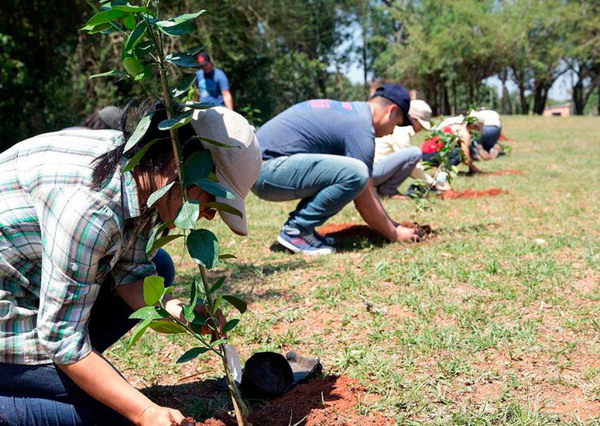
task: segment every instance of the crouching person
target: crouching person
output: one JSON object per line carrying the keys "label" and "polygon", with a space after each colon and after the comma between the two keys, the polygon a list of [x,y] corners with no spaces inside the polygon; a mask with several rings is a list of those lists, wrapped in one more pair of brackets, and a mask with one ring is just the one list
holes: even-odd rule
{"label": "crouching person", "polygon": [[[145,248],[150,228],[159,217],[164,222],[173,220],[183,200],[177,184],[151,208],[147,207],[148,196],[157,189],[179,179],[168,134],[158,130],[157,124],[167,117],[163,106],[153,106],[152,124],[145,137],[129,152],[123,155],[124,141],[131,135],[112,130],[73,129],[41,135],[19,143],[0,155],[0,378],[0,424],[13,425],[183,425],[188,423],[178,410],[157,405],[128,383],[101,354],[136,323],[128,318],[131,313],[144,305],[142,286],[144,277],[163,273],[146,257]],[[260,154],[252,129],[241,116],[223,107],[195,112],[194,121],[178,130],[180,141],[187,141],[182,152],[184,159],[194,152],[207,149],[211,151],[216,174],[222,185],[235,195],[236,200],[222,200],[243,212],[243,200],[260,170]],[[200,217],[211,220],[216,212],[202,205],[215,197],[193,185],[186,195],[200,203]],[[152,146],[133,171],[122,173],[126,163],[147,141],[163,138]],[[234,233],[246,234],[246,220],[222,212],[221,216]],[[165,307],[171,314],[184,320],[181,300],[166,295]],[[199,142],[195,136],[202,136],[237,146],[241,149],[222,148]],[[132,129],[136,126],[125,123],[122,129]]]}

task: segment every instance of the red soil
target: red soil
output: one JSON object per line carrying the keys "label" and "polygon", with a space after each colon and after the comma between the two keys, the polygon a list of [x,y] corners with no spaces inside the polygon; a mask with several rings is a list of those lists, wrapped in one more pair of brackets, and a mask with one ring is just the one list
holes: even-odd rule
{"label": "red soil", "polygon": [[[332,223],[318,228],[318,232],[323,235],[330,236],[336,239],[355,238],[367,238],[371,240],[384,240],[384,238],[366,225],[349,223]],[[436,233],[429,225],[420,225],[415,222],[403,222],[399,225],[415,229],[420,238],[432,236]]]}
{"label": "red soil", "polygon": [[513,142],[514,140],[507,137],[502,134],[501,134],[498,140],[501,141],[508,141]]}
{"label": "red soil", "polygon": [[[369,399],[365,388],[359,385],[357,381],[344,376],[329,376],[324,378],[314,379],[307,383],[299,385],[283,396],[270,402],[261,408],[255,408],[249,419],[256,426],[284,426],[298,424],[309,426],[342,425],[361,425],[384,426],[394,424],[392,420],[384,418],[380,413],[372,413],[366,416],[359,414],[355,410],[359,403]],[[213,426],[227,426],[233,423],[210,419],[196,425]]]}
{"label": "red soil", "polygon": [[445,200],[449,199],[462,198],[469,198],[490,197],[494,197],[499,195],[508,193],[508,191],[496,188],[492,188],[487,190],[477,191],[470,189],[463,191],[458,192],[453,190],[446,191],[440,196]]}

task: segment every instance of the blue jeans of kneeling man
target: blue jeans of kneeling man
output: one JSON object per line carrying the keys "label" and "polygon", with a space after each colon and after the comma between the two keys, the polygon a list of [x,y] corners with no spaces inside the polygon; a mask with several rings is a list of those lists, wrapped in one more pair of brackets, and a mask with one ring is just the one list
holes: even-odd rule
{"label": "blue jeans of kneeling man", "polygon": [[295,210],[290,213],[286,225],[308,232],[313,232],[315,228],[337,213],[347,204],[358,196],[365,188],[369,179],[368,168],[362,161],[352,158],[337,155],[317,154],[294,154],[296,155],[279,157],[263,162],[261,173],[252,190],[259,198],[269,201],[287,201],[297,199],[301,199]]}
{"label": "blue jeans of kneeling man", "polygon": [[405,179],[409,177],[415,167],[421,159],[421,150],[417,147],[410,147],[393,153],[387,156],[374,164],[373,171],[373,182],[379,193],[390,196],[398,194],[398,188]]}
{"label": "blue jeans of kneeling man", "polygon": [[[122,416],[88,395],[54,364],[36,365],[23,365],[0,363],[0,426],[31,426],[127,425],[131,423]],[[113,344],[139,321],[127,318],[133,311],[122,299],[111,291],[111,280],[107,280],[102,285],[91,312],[88,328],[92,347],[101,353]],[[155,263],[158,275],[164,277],[166,286],[172,285],[175,271],[172,259],[166,251],[159,249],[152,261]]]}

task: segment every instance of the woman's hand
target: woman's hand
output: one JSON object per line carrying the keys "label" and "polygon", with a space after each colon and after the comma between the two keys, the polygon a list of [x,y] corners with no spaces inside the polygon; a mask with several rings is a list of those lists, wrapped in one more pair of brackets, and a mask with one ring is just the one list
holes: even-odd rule
{"label": "woman's hand", "polygon": [[[208,325],[205,325],[201,326],[200,331],[201,334],[213,334],[214,327],[211,328],[209,325],[213,325],[212,324],[212,320],[208,312],[208,311],[204,305],[196,305],[195,311],[201,314],[205,319],[206,317]],[[220,308],[216,312],[215,318],[217,319],[216,334],[220,337],[225,337],[225,334],[221,331],[225,326],[226,320]]]}
{"label": "woman's hand", "polygon": [[166,407],[162,407],[157,405],[151,405],[143,411],[137,424],[141,426],[190,426],[194,425],[194,421],[188,421],[188,418],[184,417],[180,411]]}

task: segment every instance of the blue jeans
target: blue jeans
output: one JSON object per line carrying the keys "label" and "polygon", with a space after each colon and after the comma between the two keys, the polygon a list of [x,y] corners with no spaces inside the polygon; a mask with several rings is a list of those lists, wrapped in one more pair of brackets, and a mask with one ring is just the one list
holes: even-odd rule
{"label": "blue jeans", "polygon": [[358,196],[365,188],[368,182],[369,176],[368,168],[362,161],[352,158],[337,155],[317,154],[297,154],[290,156],[279,157],[265,161],[262,166],[261,173],[252,190],[259,198],[270,201],[287,201],[297,199],[301,199],[294,211],[290,213],[286,225],[308,232],[313,232],[315,228],[337,213],[347,204]]}
{"label": "blue jeans", "polygon": [[394,195],[398,194],[398,187],[411,173],[421,159],[421,150],[417,147],[410,147],[391,154],[374,164],[373,171],[373,182],[379,193],[386,195]]}
{"label": "blue jeans", "polygon": [[[125,418],[88,395],[54,364],[36,365],[23,365],[0,363],[0,425],[21,426],[31,426],[125,425],[130,423]],[[101,353],[113,344],[138,322],[128,318],[133,311],[123,300],[111,291],[112,283],[107,279],[102,285],[91,312],[88,328],[92,347]],[[161,249],[153,259],[159,275],[165,277],[165,285],[172,285],[174,274],[173,262],[166,251]]]}
{"label": "blue jeans", "polygon": [[484,125],[481,132],[481,138],[477,141],[485,150],[489,152],[498,141],[501,133],[501,129],[497,126],[490,126]]}

